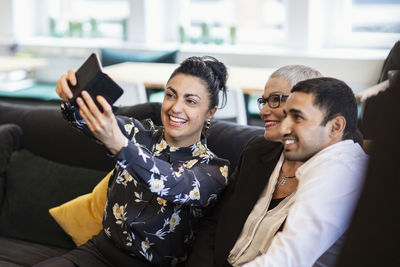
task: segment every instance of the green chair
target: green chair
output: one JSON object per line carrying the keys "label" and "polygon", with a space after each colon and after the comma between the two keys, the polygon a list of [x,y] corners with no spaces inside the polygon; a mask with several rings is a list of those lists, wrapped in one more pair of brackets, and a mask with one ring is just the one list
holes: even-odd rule
{"label": "green chair", "polygon": [[176,63],[176,59],[178,50],[168,51],[159,51],[133,52],[129,52],[107,49],[102,48],[101,51],[101,60],[103,66],[107,66],[124,62],[142,62],[165,63]]}

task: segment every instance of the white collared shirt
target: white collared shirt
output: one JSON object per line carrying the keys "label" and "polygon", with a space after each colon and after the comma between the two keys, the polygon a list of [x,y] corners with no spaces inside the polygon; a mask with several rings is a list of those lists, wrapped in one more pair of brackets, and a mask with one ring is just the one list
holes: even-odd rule
{"label": "white collared shirt", "polygon": [[245,267],[265,266],[312,266],[322,254],[330,248],[343,234],[349,225],[353,211],[362,188],[368,158],[360,146],[351,140],[345,140],[325,148],[307,161],[296,171],[296,176],[300,181],[295,196],[295,200],[289,211],[283,230],[275,235],[267,251],[256,259],[244,265]]}

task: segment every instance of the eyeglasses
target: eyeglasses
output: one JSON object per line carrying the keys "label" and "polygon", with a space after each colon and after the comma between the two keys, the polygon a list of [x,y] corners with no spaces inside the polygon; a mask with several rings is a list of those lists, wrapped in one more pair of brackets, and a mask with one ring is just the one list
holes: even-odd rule
{"label": "eyeglasses", "polygon": [[271,108],[277,108],[280,106],[281,102],[286,100],[287,99],[289,95],[277,94],[273,94],[266,98],[262,98],[262,97],[257,99],[257,103],[258,107],[260,110],[264,107],[265,103],[268,103],[268,106]]}

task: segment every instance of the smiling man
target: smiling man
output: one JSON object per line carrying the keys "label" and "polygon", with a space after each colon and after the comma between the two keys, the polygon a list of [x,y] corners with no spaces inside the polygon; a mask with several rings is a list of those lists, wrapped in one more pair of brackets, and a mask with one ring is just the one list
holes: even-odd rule
{"label": "smiling man", "polygon": [[[352,140],[357,134],[357,114],[356,103],[352,90],[342,81],[331,78],[317,78],[301,82],[294,86],[284,108],[285,117],[281,123],[280,130],[284,146],[283,153],[286,160],[305,162],[296,170],[296,178],[300,181],[294,193],[295,199],[290,207],[282,230],[274,235],[269,246],[261,249],[264,253],[244,266],[311,266],[316,262],[325,266],[333,266],[341,245],[343,235],[348,227],[351,216],[363,183],[365,165],[367,157],[360,146]],[[256,230],[256,234],[262,234],[261,227]]]}

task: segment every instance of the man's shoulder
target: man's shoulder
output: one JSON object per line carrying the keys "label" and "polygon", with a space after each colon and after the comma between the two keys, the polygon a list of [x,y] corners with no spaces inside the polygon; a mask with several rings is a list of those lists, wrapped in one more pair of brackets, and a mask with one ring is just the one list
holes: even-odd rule
{"label": "man's shoulder", "polygon": [[316,155],[320,154],[320,156],[327,157],[331,158],[334,161],[347,161],[352,159],[357,160],[363,161],[367,160],[368,156],[367,155],[363,150],[360,145],[356,143],[351,140],[344,140],[328,147]]}
{"label": "man's shoulder", "polygon": [[342,172],[346,172],[346,173],[364,169],[366,164],[368,160],[368,157],[359,145],[350,140],[345,140],[330,146],[322,150],[315,155],[307,161],[299,168],[305,171],[310,171],[314,172],[321,171],[328,172],[333,171],[337,173]]}

